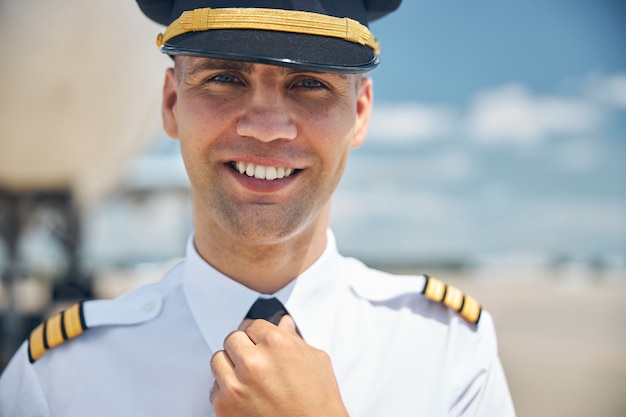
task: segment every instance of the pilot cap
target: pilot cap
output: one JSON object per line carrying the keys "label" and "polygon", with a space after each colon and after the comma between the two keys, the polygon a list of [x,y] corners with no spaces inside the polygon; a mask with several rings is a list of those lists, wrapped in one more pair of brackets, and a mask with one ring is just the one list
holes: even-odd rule
{"label": "pilot cap", "polygon": [[379,63],[379,45],[368,27],[369,22],[384,16],[397,8],[402,0],[137,0],[142,12],[153,21],[167,26],[166,31],[158,36],[157,43],[163,53],[170,55],[185,55],[289,66],[324,72],[361,73],[374,69]]}

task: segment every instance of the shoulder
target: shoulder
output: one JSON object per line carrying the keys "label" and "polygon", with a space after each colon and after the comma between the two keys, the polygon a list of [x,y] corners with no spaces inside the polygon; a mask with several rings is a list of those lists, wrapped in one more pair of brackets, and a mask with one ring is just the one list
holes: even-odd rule
{"label": "shoulder", "polygon": [[442,280],[426,274],[418,275],[398,275],[370,268],[355,260],[349,259],[347,264],[351,272],[348,279],[352,290],[361,297],[378,302],[390,301],[401,297],[407,303],[412,304],[419,303],[429,305],[437,305],[443,307],[447,310],[453,312],[470,324],[475,325],[479,323],[483,314],[482,306],[475,298],[452,285],[448,285]]}
{"label": "shoulder", "polygon": [[46,352],[70,340],[80,336],[90,329],[109,326],[125,326],[141,324],[154,319],[161,313],[164,299],[178,284],[177,276],[179,267],[175,267],[159,282],[143,286],[112,300],[100,300],[80,301],[55,314],[43,322],[32,331],[28,339],[27,350],[29,361],[33,363],[43,356]]}

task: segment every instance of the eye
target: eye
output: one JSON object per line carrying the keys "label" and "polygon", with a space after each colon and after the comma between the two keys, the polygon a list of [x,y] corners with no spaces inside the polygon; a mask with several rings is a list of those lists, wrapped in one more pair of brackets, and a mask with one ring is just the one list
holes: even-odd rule
{"label": "eye", "polygon": [[301,87],[307,89],[325,89],[326,85],[320,81],[316,79],[312,78],[306,78],[299,81],[295,84],[297,87]]}
{"label": "eye", "polygon": [[241,83],[241,81],[235,76],[231,74],[225,73],[220,73],[210,78],[209,81],[224,84],[228,84]]}

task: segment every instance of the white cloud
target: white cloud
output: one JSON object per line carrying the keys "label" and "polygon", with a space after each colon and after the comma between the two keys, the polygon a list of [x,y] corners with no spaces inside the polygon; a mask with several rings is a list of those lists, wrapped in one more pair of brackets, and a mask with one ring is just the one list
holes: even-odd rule
{"label": "white cloud", "polygon": [[466,109],[443,105],[431,105],[419,102],[387,103],[376,104],[370,129],[370,138],[388,143],[405,143],[425,141],[445,137],[469,138],[480,144],[512,144],[524,146],[536,145],[549,138],[588,135],[598,130],[611,111],[626,109],[626,72],[607,76],[595,74],[576,82],[577,87],[574,93],[546,95],[535,94],[522,84],[512,84],[477,92]]}
{"label": "white cloud", "polygon": [[368,190],[376,183],[381,183],[383,188],[390,189],[400,184],[406,188],[406,178],[412,178],[418,181],[447,181],[464,180],[474,175],[476,168],[476,162],[471,153],[460,149],[438,152],[433,155],[417,155],[413,152],[400,153],[391,158],[385,158],[375,154],[366,154],[354,153],[350,160],[350,167],[346,172],[343,181],[348,187],[354,184],[363,184],[365,178]]}
{"label": "white cloud", "polygon": [[606,77],[595,74],[589,77],[587,84],[587,94],[590,98],[595,100],[602,104],[612,107],[626,109],[626,74],[622,73],[611,75]]}
{"label": "white cloud", "polygon": [[407,103],[385,103],[375,105],[369,133],[370,138],[391,142],[411,142],[428,140],[447,135],[452,132],[457,124],[455,111],[451,107],[437,106],[431,106],[416,102]]}
{"label": "white cloud", "polygon": [[483,92],[476,95],[468,112],[466,125],[467,131],[472,138],[481,143],[503,143],[534,144],[550,136],[568,134],[576,134],[590,131],[598,126],[602,119],[602,113],[599,108],[592,103],[582,98],[575,98],[551,96],[536,96],[530,93],[524,86],[513,84],[496,89]]}

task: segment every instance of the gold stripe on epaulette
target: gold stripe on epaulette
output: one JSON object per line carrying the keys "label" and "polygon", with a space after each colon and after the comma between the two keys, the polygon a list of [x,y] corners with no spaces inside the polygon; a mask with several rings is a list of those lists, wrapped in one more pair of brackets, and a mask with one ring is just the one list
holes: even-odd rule
{"label": "gold stripe on epaulette", "polygon": [[444,296],[443,304],[452,309],[456,311],[460,312],[463,306],[464,298],[464,294],[460,290],[455,287],[448,285],[446,291],[445,298]]}
{"label": "gold stripe on epaulette", "polygon": [[470,296],[465,294],[456,287],[444,284],[440,279],[425,275],[426,281],[423,292],[425,297],[435,302],[440,303],[456,311],[467,321],[476,325],[479,321],[482,309],[477,300]]}
{"label": "gold stripe on epaulette", "polygon": [[46,353],[46,351],[59,345],[68,340],[81,334],[87,327],[84,320],[82,308],[82,302],[73,305],[64,311],[56,314],[39,325],[36,329],[31,332],[28,349],[29,357],[29,361],[33,363]]}
{"label": "gold stripe on epaulette", "polygon": [[29,359],[31,363],[32,363],[44,354],[46,350],[44,346],[44,322],[38,325],[31,333],[29,339]]}
{"label": "gold stripe on epaulette", "polygon": [[45,340],[47,341],[47,348],[49,349],[54,347],[60,344],[64,341],[63,333],[61,328],[62,322],[62,313],[56,314],[47,321],[45,336]]}
{"label": "gold stripe on epaulette", "polygon": [[441,302],[443,301],[446,289],[446,285],[441,281],[433,277],[427,276],[427,282],[424,291],[424,295],[428,298],[436,302]]}
{"label": "gold stripe on epaulette", "polygon": [[64,321],[63,321],[66,334],[67,334],[67,339],[70,339],[82,333],[86,326],[81,318],[82,314],[82,304],[79,303],[72,306],[65,311],[64,317]]}
{"label": "gold stripe on epaulette", "polygon": [[465,297],[462,309],[459,314],[468,321],[475,324],[479,321],[482,309],[480,305],[477,300],[472,297],[466,294]]}

